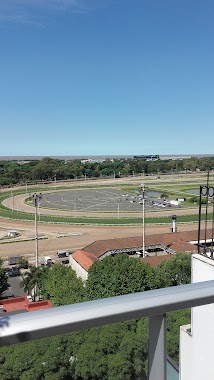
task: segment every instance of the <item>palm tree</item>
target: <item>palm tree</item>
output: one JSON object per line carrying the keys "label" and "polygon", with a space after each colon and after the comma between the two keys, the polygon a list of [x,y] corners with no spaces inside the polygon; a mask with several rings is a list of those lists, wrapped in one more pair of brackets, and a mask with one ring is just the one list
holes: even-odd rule
{"label": "palm tree", "polygon": [[7,276],[3,267],[3,263],[1,259],[0,261],[0,295],[9,288],[9,285],[7,281],[8,280]]}
{"label": "palm tree", "polygon": [[43,267],[38,267],[32,266],[29,271],[27,271],[23,274],[22,275],[22,279],[20,283],[20,288],[21,286],[26,293],[27,291],[27,295],[31,295],[34,299],[34,301],[37,294],[39,280],[44,272]]}

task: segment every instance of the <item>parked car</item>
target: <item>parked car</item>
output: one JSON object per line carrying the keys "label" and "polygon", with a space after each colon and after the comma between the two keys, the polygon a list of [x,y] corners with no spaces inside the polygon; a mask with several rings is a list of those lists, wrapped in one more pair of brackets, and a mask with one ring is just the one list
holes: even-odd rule
{"label": "parked car", "polygon": [[9,276],[13,277],[16,277],[20,275],[19,268],[15,267],[14,267],[12,268],[11,269],[11,275]]}
{"label": "parked car", "polygon": [[62,260],[61,264],[64,265],[69,264],[69,260],[68,259],[66,260]]}
{"label": "parked car", "polygon": [[11,265],[18,264],[19,260],[20,260],[20,256],[9,256],[8,259],[8,264]]}
{"label": "parked car", "polygon": [[67,252],[65,251],[58,251],[57,254],[58,258],[62,258],[67,257]]}
{"label": "parked car", "polygon": [[46,256],[44,259],[44,265],[49,266],[52,264],[53,264],[52,258],[50,256]]}
{"label": "parked car", "polygon": [[12,271],[12,269],[10,268],[5,268],[4,270],[5,274],[7,277],[11,277]]}

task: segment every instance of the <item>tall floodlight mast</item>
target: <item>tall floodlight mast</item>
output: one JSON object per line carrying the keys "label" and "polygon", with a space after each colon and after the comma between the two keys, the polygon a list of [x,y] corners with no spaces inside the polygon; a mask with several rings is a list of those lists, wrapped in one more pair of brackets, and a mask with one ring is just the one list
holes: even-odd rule
{"label": "tall floodlight mast", "polygon": [[142,213],[142,237],[143,253],[143,257],[145,257],[145,190],[146,192],[145,187],[145,186],[143,183],[141,186],[142,202],[143,202],[142,204],[143,208]]}
{"label": "tall floodlight mast", "polygon": [[38,217],[37,219],[38,211],[38,207],[39,203],[42,198],[42,194],[40,193],[34,193],[32,196],[32,200],[34,204],[35,208],[35,234],[36,250],[36,269],[38,266]]}

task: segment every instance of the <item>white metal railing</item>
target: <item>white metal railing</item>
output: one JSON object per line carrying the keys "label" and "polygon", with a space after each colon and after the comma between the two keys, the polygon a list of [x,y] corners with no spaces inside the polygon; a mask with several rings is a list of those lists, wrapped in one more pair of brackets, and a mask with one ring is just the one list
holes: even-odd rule
{"label": "white metal railing", "polygon": [[145,317],[149,317],[149,372],[148,376],[149,380],[166,380],[166,330],[165,313],[181,309],[214,303],[214,280],[173,287],[113,297],[63,306],[53,308],[49,309],[13,315],[4,314],[0,319],[0,346],[15,344],[40,338],[62,334],[123,321]]}

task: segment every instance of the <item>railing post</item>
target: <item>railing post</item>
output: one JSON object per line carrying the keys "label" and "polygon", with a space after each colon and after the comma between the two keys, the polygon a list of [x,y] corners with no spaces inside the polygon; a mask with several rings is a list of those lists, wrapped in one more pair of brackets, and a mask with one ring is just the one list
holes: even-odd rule
{"label": "railing post", "polygon": [[166,317],[165,313],[160,315],[156,315],[149,318],[149,367],[148,380],[166,380]]}

